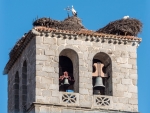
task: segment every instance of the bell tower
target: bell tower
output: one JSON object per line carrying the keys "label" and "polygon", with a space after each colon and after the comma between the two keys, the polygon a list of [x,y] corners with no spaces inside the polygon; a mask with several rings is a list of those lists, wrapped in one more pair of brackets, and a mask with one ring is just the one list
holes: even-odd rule
{"label": "bell tower", "polygon": [[[4,74],[8,74],[8,112],[11,113],[138,113],[137,71],[137,48],[142,39],[136,37],[136,31],[127,31],[126,27],[131,27],[129,24],[123,28],[114,28],[114,26],[121,25],[118,23],[123,23],[137,21],[140,23],[137,19],[123,19],[112,22],[103,28],[96,31],[85,29],[77,15],[74,15],[62,21],[53,20],[49,18],[43,18],[36,20],[33,24],[34,27],[17,42],[9,54],[10,58],[4,70]],[[138,26],[133,25],[134,27]]]}

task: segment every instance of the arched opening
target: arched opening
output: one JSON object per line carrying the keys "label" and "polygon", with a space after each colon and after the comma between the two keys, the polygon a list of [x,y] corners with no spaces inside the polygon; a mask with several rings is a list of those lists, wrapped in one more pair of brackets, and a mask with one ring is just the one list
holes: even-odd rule
{"label": "arched opening", "polygon": [[77,53],[73,50],[69,49],[66,49],[62,51],[59,56],[59,91],[70,92],[79,92],[79,68],[78,70],[79,66],[78,57]]}
{"label": "arched opening", "polygon": [[24,113],[26,111],[27,101],[27,63],[28,62],[24,61],[22,69],[22,109]]}
{"label": "arched opening", "polygon": [[18,70],[15,75],[14,84],[13,88],[14,90],[13,89],[14,93],[14,109],[15,113],[19,113],[19,75]]}
{"label": "arched opening", "polygon": [[[93,60],[93,64],[92,69],[93,67],[92,78],[93,90],[93,94],[100,95],[112,95],[112,64],[111,59],[106,53],[102,52],[99,53],[98,53],[94,56]],[[97,86],[103,86],[99,89],[97,89]],[[98,76],[100,76],[100,79],[98,79]]]}

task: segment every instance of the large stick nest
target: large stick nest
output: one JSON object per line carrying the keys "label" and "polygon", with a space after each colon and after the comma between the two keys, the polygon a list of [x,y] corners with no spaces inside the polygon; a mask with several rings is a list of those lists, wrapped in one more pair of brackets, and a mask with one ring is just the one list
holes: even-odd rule
{"label": "large stick nest", "polygon": [[101,33],[112,34],[116,35],[131,36],[137,36],[139,32],[140,33],[142,29],[142,24],[139,20],[131,18],[127,18],[129,19],[122,19],[111,22],[109,24],[95,32]]}
{"label": "large stick nest", "polygon": [[64,21],[59,21],[48,18],[43,18],[37,19],[37,20],[33,22],[33,26],[43,26],[47,27],[52,28],[63,30],[80,31],[78,30],[83,29],[84,29],[84,27],[81,22],[81,21],[78,17],[74,16],[66,18]]}

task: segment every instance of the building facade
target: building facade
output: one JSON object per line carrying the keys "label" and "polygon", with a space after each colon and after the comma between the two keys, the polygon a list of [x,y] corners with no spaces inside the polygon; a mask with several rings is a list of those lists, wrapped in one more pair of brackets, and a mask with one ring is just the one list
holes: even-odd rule
{"label": "building facade", "polygon": [[[138,101],[137,78],[137,49],[138,45],[141,41],[141,39],[133,36],[122,36],[106,34],[97,33],[89,30],[83,29],[79,31],[72,31],[55,29],[42,26],[35,27],[17,42],[13,49],[10,53],[10,59],[6,65],[4,72],[6,74],[8,74],[8,112],[11,113],[80,113],[138,113]],[[103,89],[102,93],[94,89],[95,85],[95,79],[92,74],[95,72],[93,68],[95,62],[97,65],[97,61],[103,64],[103,72],[106,77],[102,77],[101,81],[105,88]],[[73,79],[73,82],[69,84],[68,90],[64,89],[64,85],[67,81],[63,81],[64,84],[60,84],[60,77],[66,70],[69,76]]]}

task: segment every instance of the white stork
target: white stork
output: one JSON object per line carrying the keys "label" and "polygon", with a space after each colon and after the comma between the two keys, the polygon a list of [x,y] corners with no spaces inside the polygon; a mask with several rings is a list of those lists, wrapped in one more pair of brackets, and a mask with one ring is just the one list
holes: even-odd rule
{"label": "white stork", "polygon": [[129,18],[128,14],[127,16],[124,16],[123,19],[128,19]]}
{"label": "white stork", "polygon": [[71,11],[72,9],[72,14],[75,16],[77,16],[77,13],[72,4],[72,8]]}

